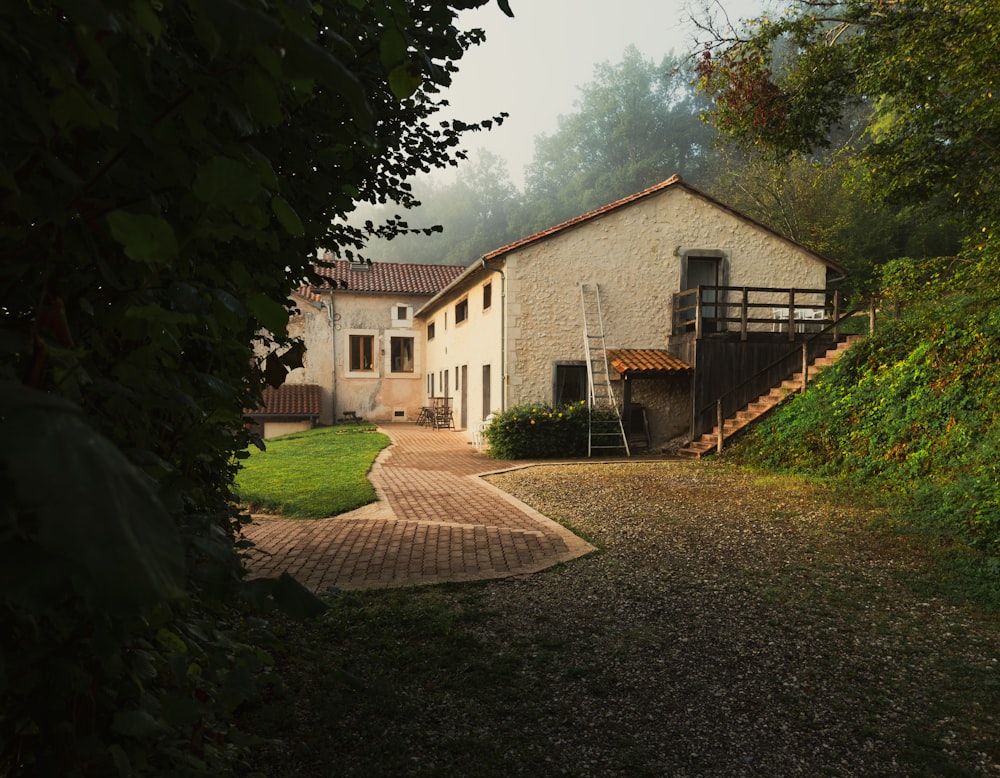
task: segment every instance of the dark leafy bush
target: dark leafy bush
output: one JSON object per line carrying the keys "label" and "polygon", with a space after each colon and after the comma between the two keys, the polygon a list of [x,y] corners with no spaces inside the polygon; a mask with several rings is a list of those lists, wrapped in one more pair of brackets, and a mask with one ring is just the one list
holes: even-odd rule
{"label": "dark leafy bush", "polygon": [[404,222],[353,228],[345,218],[358,201],[413,203],[406,179],[421,170],[454,164],[462,132],[492,123],[428,122],[465,49],[483,39],[480,31],[461,32],[454,23],[458,10],[484,5],[487,0],[439,3],[265,0],[94,0],[67,3],[0,2],[0,214],[0,732],[0,776],[225,775],[237,746],[232,712],[253,690],[252,675],[269,660],[243,619],[278,602],[306,616],[323,605],[290,579],[246,582],[239,554],[240,517],[231,487],[249,440],[243,410],[257,405],[264,382],[278,385],[302,353],[286,336],[289,289],[313,277],[317,246],[331,246],[352,259],[370,233],[406,231]]}
{"label": "dark leafy bush", "polygon": [[484,434],[489,443],[489,450],[492,457],[500,459],[554,458],[583,456],[587,454],[588,410],[586,403],[582,401],[555,408],[546,404],[527,404],[515,406],[496,415]]}

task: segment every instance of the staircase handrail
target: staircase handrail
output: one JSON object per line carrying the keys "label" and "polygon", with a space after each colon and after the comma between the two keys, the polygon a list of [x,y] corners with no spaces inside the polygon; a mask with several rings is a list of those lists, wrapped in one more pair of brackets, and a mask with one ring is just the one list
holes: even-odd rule
{"label": "staircase handrail", "polygon": [[[801,353],[803,349],[823,335],[832,330],[836,330],[844,321],[867,309],[870,310],[874,300],[868,299],[852,308],[838,318],[832,321],[820,330],[802,341],[793,349],[758,371],[735,387],[723,393],[699,409],[695,415],[694,422],[709,409],[722,403],[731,396],[737,395],[749,385],[790,358]],[[692,437],[696,436],[698,430],[692,429]]]}

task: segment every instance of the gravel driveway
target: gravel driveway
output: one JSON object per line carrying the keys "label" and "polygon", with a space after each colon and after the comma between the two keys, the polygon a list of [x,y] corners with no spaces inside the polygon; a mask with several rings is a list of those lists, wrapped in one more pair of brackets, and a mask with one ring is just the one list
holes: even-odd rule
{"label": "gravel driveway", "polygon": [[927,568],[919,544],[870,527],[873,515],[796,481],[766,478],[712,463],[631,462],[536,467],[489,477],[489,481],[571,528],[601,549],[596,553],[530,576],[465,585],[365,592],[337,611],[325,636],[351,672],[368,683],[365,693],[348,700],[317,684],[314,665],[303,667],[303,688],[290,693],[296,710],[279,763],[284,764],[316,749],[305,728],[323,721],[327,752],[337,754],[337,772],[310,771],[304,763],[286,774],[485,776],[833,776],[1000,775],[1000,629],[995,619],[926,592]]}
{"label": "gravel driveway", "polygon": [[[489,480],[551,517],[569,524],[604,551],[546,575],[491,586],[484,603],[504,615],[483,641],[504,640],[504,633],[546,635],[571,641],[583,668],[600,668],[594,678],[559,689],[569,708],[580,712],[574,723],[550,721],[551,729],[571,739],[580,757],[572,772],[597,776],[617,772],[608,733],[640,739],[648,756],[642,772],[666,775],[913,775],[915,761],[929,774],[970,771],[1000,776],[998,625],[965,609],[915,593],[904,582],[923,575],[918,551],[900,540],[857,527],[873,518],[833,504],[791,480],[769,480],[710,464],[652,463],[596,466],[545,467],[493,477]],[[926,746],[926,753],[899,753],[915,743]],[[992,684],[992,694],[981,694],[982,684]]]}

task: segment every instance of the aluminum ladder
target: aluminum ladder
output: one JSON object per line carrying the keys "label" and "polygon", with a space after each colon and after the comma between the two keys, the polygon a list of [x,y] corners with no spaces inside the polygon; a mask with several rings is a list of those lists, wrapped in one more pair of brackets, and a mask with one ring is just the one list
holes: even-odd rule
{"label": "aluminum ladder", "polygon": [[630,452],[618,405],[611,385],[605,338],[599,285],[580,283],[583,318],[584,342],[587,366],[589,400],[588,405],[588,458],[596,450],[624,450],[630,457]]}

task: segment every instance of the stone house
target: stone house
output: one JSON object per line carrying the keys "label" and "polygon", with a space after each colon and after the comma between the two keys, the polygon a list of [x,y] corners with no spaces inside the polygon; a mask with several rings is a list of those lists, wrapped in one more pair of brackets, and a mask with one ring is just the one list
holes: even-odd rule
{"label": "stone house", "polygon": [[832,315],[827,283],[843,275],[845,269],[712,198],[676,177],[484,255],[415,310],[413,331],[422,333],[424,395],[452,397],[456,426],[473,438],[480,421],[493,411],[528,402],[562,403],[587,397],[587,353],[583,333],[582,287],[599,288],[604,339],[613,377],[630,403],[641,409],[650,447],[661,447],[675,437],[694,434],[701,402],[712,393],[739,382],[805,331],[803,319],[820,328]]}
{"label": "stone house", "polygon": [[462,273],[463,267],[380,263],[369,264],[329,260],[316,271],[327,280],[322,286],[300,287],[290,295],[298,308],[288,324],[289,335],[303,339],[306,349],[302,367],[289,372],[285,385],[318,385],[321,409],[318,420],[321,425],[354,418],[380,422],[415,421],[427,397],[424,389],[425,363],[425,330],[414,318],[415,311]]}

